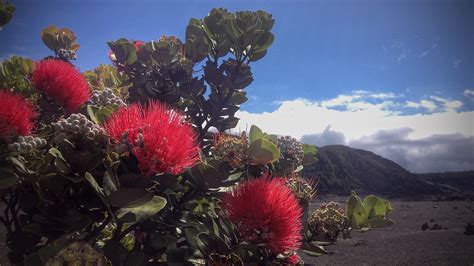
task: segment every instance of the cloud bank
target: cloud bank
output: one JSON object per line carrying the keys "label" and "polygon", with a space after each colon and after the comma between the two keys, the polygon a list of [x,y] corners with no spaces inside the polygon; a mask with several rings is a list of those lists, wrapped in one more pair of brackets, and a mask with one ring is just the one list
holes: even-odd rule
{"label": "cloud bank", "polygon": [[412,172],[428,172],[474,170],[474,111],[460,111],[464,104],[460,101],[433,96],[417,101],[406,101],[404,96],[391,93],[372,93],[365,91],[355,91],[351,94],[340,95],[335,98],[322,101],[313,101],[305,99],[299,99],[283,101],[274,112],[252,113],[241,111],[236,115],[241,118],[238,128],[245,129],[254,124],[260,126],[264,131],[282,135],[289,135],[299,138],[303,142],[320,146],[335,144],[340,144],[368,150],[395,161]]}

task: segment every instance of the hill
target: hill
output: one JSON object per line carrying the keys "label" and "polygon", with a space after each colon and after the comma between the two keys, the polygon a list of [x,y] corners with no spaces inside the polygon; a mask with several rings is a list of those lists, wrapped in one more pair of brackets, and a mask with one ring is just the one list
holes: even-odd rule
{"label": "hill", "polygon": [[456,176],[456,173],[446,174],[425,174],[423,175],[411,173],[399,165],[392,161],[366,150],[356,149],[341,145],[330,145],[318,148],[318,162],[314,164],[305,167],[302,174],[306,177],[317,177],[320,179],[318,190],[323,193],[330,193],[338,195],[347,195],[353,190],[363,193],[375,193],[395,197],[437,195],[459,192],[462,185],[472,184],[473,180],[473,172],[464,174],[453,181],[452,176]]}
{"label": "hill", "polygon": [[426,181],[430,183],[436,184],[451,188],[461,193],[474,194],[474,171],[466,171],[462,172],[451,172],[437,173],[415,174],[420,179]]}

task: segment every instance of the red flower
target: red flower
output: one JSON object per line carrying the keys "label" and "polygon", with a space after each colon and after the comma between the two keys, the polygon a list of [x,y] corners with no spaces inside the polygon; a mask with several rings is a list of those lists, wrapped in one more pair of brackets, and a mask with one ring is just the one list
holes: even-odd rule
{"label": "red flower", "polygon": [[136,40],[138,41],[134,41],[134,45],[135,45],[137,52],[140,48],[140,47],[145,45],[145,42],[144,42],[140,40]]}
{"label": "red flower", "polygon": [[9,136],[14,134],[21,135],[29,135],[34,126],[33,120],[39,115],[34,111],[34,108],[32,104],[20,95],[16,95],[8,91],[0,90],[0,103],[2,106],[0,109],[0,137],[4,137]]}
{"label": "red flower", "polygon": [[223,199],[223,205],[227,211],[229,220],[235,224],[244,240],[257,244],[266,244],[270,250],[276,254],[284,253],[294,251],[298,249],[302,237],[300,233],[302,228],[300,218],[302,211],[300,206],[296,198],[291,191],[284,184],[283,179],[279,178],[270,179],[267,175],[263,177],[245,182],[238,185],[233,192],[227,194]]}
{"label": "red flower", "polygon": [[126,134],[129,145],[133,147],[133,151],[138,160],[140,170],[142,174],[148,176],[160,173],[180,174],[187,168],[193,166],[199,159],[199,147],[197,144],[197,137],[191,125],[185,122],[182,114],[161,103],[152,101],[146,108],[138,104],[133,104],[127,107],[121,109],[116,113],[112,115],[109,121],[105,126],[106,130],[113,139],[120,140]]}
{"label": "red flower", "polygon": [[295,265],[302,264],[302,261],[298,254],[295,254],[291,255],[291,256],[287,258],[287,263],[289,263],[291,265]]}
{"label": "red flower", "polygon": [[36,89],[45,93],[47,96],[52,98],[56,101],[68,111],[73,112],[76,110],[90,98],[90,88],[84,76],[72,65],[62,60],[48,59],[36,63],[35,70],[32,75],[32,82]]}
{"label": "red flower", "polygon": [[118,141],[121,140],[122,136],[127,132],[129,143],[133,143],[133,140],[137,139],[138,133],[139,128],[144,125],[144,114],[141,105],[137,104],[133,104],[126,107],[121,108],[111,116],[105,127],[110,137]]}

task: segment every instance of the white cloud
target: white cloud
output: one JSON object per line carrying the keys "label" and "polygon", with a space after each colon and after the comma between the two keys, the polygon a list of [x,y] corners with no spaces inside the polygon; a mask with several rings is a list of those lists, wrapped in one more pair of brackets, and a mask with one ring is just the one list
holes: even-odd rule
{"label": "white cloud", "polygon": [[[348,105],[352,103],[357,99],[360,99],[362,96],[355,94],[357,95],[349,95],[341,94],[343,95],[338,95],[336,98],[328,100],[321,102],[321,106],[326,107],[332,107]],[[279,102],[283,104],[285,102]]]}
{"label": "white cloud", "polygon": [[[392,92],[389,92],[375,93],[365,90],[353,90],[352,93],[349,97],[353,96],[351,97],[357,96],[357,100],[358,99],[362,97],[366,98],[379,99],[392,99],[404,96],[403,94],[398,95]],[[349,95],[344,95],[347,96]]]}
{"label": "white cloud", "polygon": [[431,112],[437,111],[454,112],[460,109],[463,105],[462,101],[448,99],[437,96],[430,96],[430,100],[425,100],[425,99],[418,101],[420,102],[407,101],[405,105],[406,107],[419,109],[423,108],[426,109]]}
{"label": "white cloud", "polygon": [[413,130],[409,128],[402,128],[392,130],[380,131],[376,133],[350,142],[348,146],[369,150],[386,158],[393,160],[410,171],[418,173],[429,172],[458,171],[474,169],[474,136],[467,137],[460,134],[453,134],[433,135],[429,137],[412,140],[407,137]]}
{"label": "white cloud", "polygon": [[381,93],[369,94],[368,97],[376,99],[393,99],[399,97],[399,96],[395,94],[390,92],[391,93]]}
{"label": "white cloud", "polygon": [[[382,101],[374,104],[366,100],[373,99],[378,101],[383,100],[393,99],[404,96],[402,95],[404,94],[398,95],[391,92],[385,93],[373,93],[368,91],[362,90],[354,90],[351,95],[343,94],[339,95],[335,98],[319,102],[320,106],[325,107],[331,109],[337,107],[342,107],[348,111],[352,111],[376,109],[383,109],[396,104],[391,101]],[[285,102],[280,100],[279,104],[283,104]]]}
{"label": "white cloud", "polygon": [[474,90],[466,89],[463,94],[465,95],[463,96],[470,97],[474,97]]}
{"label": "white cloud", "polygon": [[[456,101],[449,101],[445,104],[451,109],[441,109],[437,112],[426,114],[421,113],[408,115],[392,110],[397,103],[386,101],[375,103],[366,102],[357,96],[341,95],[334,99],[318,102],[300,98],[293,100],[283,101],[275,112],[251,113],[240,110],[236,116],[241,118],[238,127],[243,128],[254,124],[269,132],[284,135],[291,135],[298,138],[305,135],[322,133],[329,124],[333,130],[341,132],[350,140],[373,134],[377,131],[407,127],[414,129],[410,134],[410,138],[417,138],[428,137],[434,134],[453,134],[458,133],[468,136],[473,136],[474,111],[460,112],[456,111],[459,105]],[[418,103],[434,110],[434,102],[423,100]],[[335,106],[344,106],[343,110],[334,109]]]}
{"label": "white cloud", "polygon": [[406,107],[414,108],[421,109],[419,108],[424,108],[430,111],[434,111],[434,110],[439,107],[432,101],[424,100],[422,100],[418,102],[407,101],[406,103]]}
{"label": "white cloud", "polygon": [[[344,144],[369,150],[393,160],[412,171],[419,172],[458,170],[474,169],[474,154],[465,152],[474,150],[474,111],[458,111],[462,105],[461,101],[450,100],[437,96],[433,96],[428,100],[422,100],[418,102],[409,102],[402,104],[398,102],[381,100],[374,102],[368,102],[366,97],[359,92],[355,95],[341,95],[335,98],[317,102],[301,98],[293,100],[282,101],[274,112],[250,113],[246,111],[240,111],[235,115],[241,118],[237,128],[248,128],[252,125],[257,125],[267,132],[280,135],[290,135],[300,139],[304,142],[322,146],[332,144]],[[399,111],[406,107],[423,108],[432,112],[426,113],[404,114]],[[462,150],[463,156],[459,157]]]}
{"label": "white cloud", "polygon": [[337,132],[333,130],[331,130],[331,125],[328,125],[325,130],[321,133],[318,134],[304,135],[300,138],[302,143],[311,144],[319,146],[334,145],[346,145],[347,143],[344,134],[341,132]]}
{"label": "white cloud", "polygon": [[430,98],[441,103],[442,103],[443,106],[445,111],[456,111],[462,107],[463,105],[463,103],[461,101],[455,100],[446,99],[438,96],[431,96]]}

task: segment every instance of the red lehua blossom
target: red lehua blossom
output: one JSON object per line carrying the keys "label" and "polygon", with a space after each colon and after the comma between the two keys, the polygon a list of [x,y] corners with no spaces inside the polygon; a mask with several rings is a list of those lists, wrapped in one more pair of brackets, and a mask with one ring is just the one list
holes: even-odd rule
{"label": "red lehua blossom", "polygon": [[109,121],[105,126],[106,130],[113,139],[120,140],[125,132],[128,136],[128,143],[133,146],[133,152],[137,158],[140,170],[142,174],[148,176],[160,173],[180,174],[187,168],[193,166],[199,159],[199,147],[197,143],[197,137],[191,125],[185,122],[182,114],[161,103],[152,101],[147,107],[143,107],[139,104],[133,104],[127,107],[121,109],[116,113],[112,115]]}
{"label": "red lehua blossom", "polygon": [[136,40],[135,42],[134,40],[134,45],[135,45],[137,52],[140,48],[140,47],[145,45],[145,42],[144,42],[140,40]]}
{"label": "red lehua blossom", "polygon": [[278,254],[298,250],[302,236],[300,234],[302,227],[300,219],[302,211],[298,201],[290,189],[285,186],[282,178],[275,178],[271,179],[267,175],[260,178],[247,181],[238,185],[233,192],[227,194],[223,199],[223,205],[227,211],[229,220],[235,224],[242,238],[249,242],[257,244],[265,244],[273,253]]}
{"label": "red lehua blossom", "polygon": [[32,75],[32,82],[36,89],[45,93],[47,96],[52,98],[56,101],[68,111],[73,112],[76,110],[90,98],[90,88],[84,76],[72,65],[62,60],[48,59],[36,63],[35,70]]}
{"label": "red lehua blossom", "polygon": [[9,136],[14,134],[21,135],[29,135],[34,126],[33,120],[39,115],[34,111],[34,108],[32,104],[20,95],[16,95],[8,91],[0,90],[0,103],[2,106],[0,109],[0,137],[4,137]]}
{"label": "red lehua blossom", "polygon": [[295,254],[291,255],[291,256],[287,258],[286,262],[290,264],[291,265],[297,265],[302,263],[301,259],[298,254]]}
{"label": "red lehua blossom", "polygon": [[123,134],[127,132],[129,143],[133,143],[133,140],[137,139],[138,133],[139,128],[144,125],[144,114],[142,108],[139,104],[133,104],[126,107],[121,108],[111,116],[105,127],[110,137],[118,141],[121,140]]}

